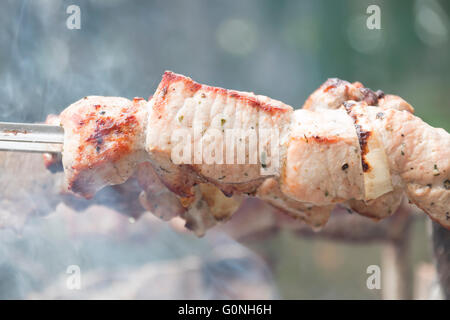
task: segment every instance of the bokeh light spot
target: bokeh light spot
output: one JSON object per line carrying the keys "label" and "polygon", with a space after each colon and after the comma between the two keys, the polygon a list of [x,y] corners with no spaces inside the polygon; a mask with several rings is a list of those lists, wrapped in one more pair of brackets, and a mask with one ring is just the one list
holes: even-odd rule
{"label": "bokeh light spot", "polygon": [[253,23],[240,19],[230,19],[223,22],[219,27],[217,31],[217,40],[220,47],[226,51],[232,54],[241,55],[246,55],[250,53],[255,49],[257,42],[257,31]]}
{"label": "bokeh light spot", "polygon": [[365,54],[369,54],[378,52],[384,45],[384,32],[381,28],[380,30],[376,29],[371,30],[367,28],[366,21],[368,16],[362,15],[363,16],[358,16],[351,19],[347,27],[347,38],[350,45],[354,50]]}
{"label": "bokeh light spot", "polygon": [[433,47],[441,45],[447,42],[448,38],[448,18],[444,11],[436,1],[416,1],[415,10],[415,22],[416,32],[421,41],[426,44]]}

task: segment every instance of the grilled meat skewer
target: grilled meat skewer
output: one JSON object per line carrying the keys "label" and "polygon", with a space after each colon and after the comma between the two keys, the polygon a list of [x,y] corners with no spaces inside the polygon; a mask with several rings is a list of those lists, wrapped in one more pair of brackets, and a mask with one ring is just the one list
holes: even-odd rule
{"label": "grilled meat skewer", "polygon": [[[155,185],[176,204],[168,213],[166,219],[178,214],[184,217],[188,226],[199,234],[219,221],[229,218],[245,195],[255,195],[318,228],[326,222],[330,212],[337,203],[347,204],[360,213],[379,220],[395,212],[405,191],[408,198],[446,228],[450,228],[449,203],[450,135],[444,130],[430,127],[412,114],[413,108],[401,98],[371,91],[358,83],[353,84],[335,79],[327,82],[308,98],[303,109],[295,110],[281,102],[262,96],[198,84],[186,77],[166,71],[152,99],[148,103],[141,99],[128,100],[123,98],[87,97],[68,107],[59,118],[64,130],[63,162],[68,189],[89,198],[104,185],[123,183],[137,170],[141,183],[149,192],[141,198],[141,202],[149,208],[160,199],[150,196]],[[245,148],[243,164],[206,163],[201,156],[199,162],[195,162],[195,154],[189,155],[187,163],[175,163],[172,155],[180,150],[194,150],[199,143],[216,151],[224,150],[224,157],[237,161],[238,153],[230,155],[219,141],[207,139],[209,130],[223,131],[230,130],[254,130],[259,142],[255,163],[249,163],[253,155]],[[271,141],[261,140],[261,131],[275,128],[278,133],[277,139]],[[189,137],[181,146],[174,137],[176,131],[186,132]],[[278,152],[280,165],[268,174],[265,169],[272,169],[274,150]],[[202,128],[199,137],[189,133],[197,128]]]}

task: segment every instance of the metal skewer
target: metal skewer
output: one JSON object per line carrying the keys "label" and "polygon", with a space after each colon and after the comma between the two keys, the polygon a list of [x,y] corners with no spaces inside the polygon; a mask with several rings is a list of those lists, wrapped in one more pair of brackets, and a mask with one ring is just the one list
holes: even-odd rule
{"label": "metal skewer", "polygon": [[27,152],[50,153],[57,153],[62,152],[62,148],[64,140],[64,131],[62,127],[56,125],[38,124],[18,123],[0,122],[0,151],[14,151]]}

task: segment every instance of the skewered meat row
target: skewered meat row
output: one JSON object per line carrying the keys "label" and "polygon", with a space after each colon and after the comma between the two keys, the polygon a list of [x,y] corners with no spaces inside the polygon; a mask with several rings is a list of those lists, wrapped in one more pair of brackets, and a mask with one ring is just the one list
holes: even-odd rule
{"label": "skewered meat row", "polygon": [[[154,212],[159,206],[161,217],[169,219],[177,214],[184,217],[189,228],[200,234],[213,225],[230,217],[245,195],[257,196],[316,228],[325,224],[333,207],[338,203],[347,204],[359,213],[378,219],[386,217],[395,211],[405,191],[409,199],[445,227],[450,228],[450,182],[449,178],[450,158],[450,135],[444,130],[430,127],[412,114],[413,108],[401,98],[371,91],[360,84],[331,79],[310,96],[303,109],[295,110],[282,102],[258,95],[202,85],[184,76],[166,72],[151,100],[105,97],[86,97],[68,107],[59,117],[65,133],[63,163],[68,189],[88,198],[105,185],[123,183],[136,171],[144,192],[140,203]],[[225,148],[226,134],[230,130],[251,132],[243,138],[247,144],[252,133],[258,138],[258,150],[253,153],[248,145],[239,152]],[[206,159],[208,152],[198,154],[198,150],[208,149],[216,156],[223,152],[222,161],[211,162]],[[262,134],[266,130],[277,131],[276,139],[265,139]],[[173,158],[181,152],[185,163]],[[223,132],[224,136],[213,135],[209,132]],[[223,159],[231,159],[232,165]]]}

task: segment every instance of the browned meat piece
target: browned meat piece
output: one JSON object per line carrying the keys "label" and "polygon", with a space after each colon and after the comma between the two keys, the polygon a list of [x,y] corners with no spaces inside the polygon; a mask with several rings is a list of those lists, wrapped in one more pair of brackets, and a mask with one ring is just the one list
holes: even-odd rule
{"label": "browned meat piece", "polygon": [[391,215],[400,207],[404,194],[404,190],[402,186],[398,185],[399,186],[394,186],[394,190],[384,194],[379,197],[375,199],[366,201],[358,200],[349,200],[348,203],[351,209],[364,216],[378,220],[382,219]]}
{"label": "browned meat piece", "polygon": [[136,174],[137,179],[143,191],[141,193],[139,198],[143,207],[155,215],[164,220],[169,220],[174,217],[181,215],[186,211],[179,199],[175,194],[168,190],[166,186],[162,182],[149,162],[144,162],[139,165]]}
{"label": "browned meat piece", "polygon": [[[248,151],[244,154],[245,164],[238,164],[237,160],[238,156],[237,150],[234,155],[226,154],[223,141],[217,141],[218,153],[223,150],[223,162],[230,156],[233,164],[209,164],[207,148],[208,147],[207,134],[215,132],[223,133],[227,130],[250,130],[252,134],[259,135],[258,129],[279,127],[281,139],[288,129],[293,108],[278,101],[262,96],[198,84],[189,78],[166,71],[151,102],[147,133],[146,148],[157,172],[170,190],[184,197],[193,196],[193,184],[209,181],[230,195],[233,191],[250,193],[255,191],[258,186],[267,176],[261,175],[261,160],[256,153],[251,155]],[[188,165],[179,165],[172,161],[172,153],[178,152],[177,141],[173,141],[175,131],[189,138],[181,145],[192,151],[202,141],[203,153],[198,159],[188,154],[187,159]],[[250,165],[249,159],[255,155],[256,160]],[[263,145],[262,149],[271,148],[267,145]],[[193,131],[198,129],[198,135]],[[268,157],[271,151],[267,151]]]}
{"label": "browned meat piece", "polygon": [[238,209],[242,202],[243,196],[238,195],[234,195],[230,197],[225,196],[221,190],[215,186],[211,184],[205,184],[203,183],[198,186],[203,200],[209,208],[209,211],[216,221],[220,222],[224,222],[231,218],[234,212]]}
{"label": "browned meat piece", "polygon": [[395,109],[401,111],[407,111],[411,113],[414,113],[414,108],[407,102],[400,97],[399,96],[391,95],[386,95],[384,96],[378,100],[378,106],[383,109]]}
{"label": "browned meat piece", "polygon": [[315,228],[319,228],[325,225],[329,218],[330,214],[334,207],[334,205],[317,206],[307,202],[303,202],[294,200],[285,195],[280,189],[279,183],[275,178],[270,178],[265,180],[258,190],[257,195],[259,198],[269,203],[273,206],[281,210],[293,218],[301,220]]}
{"label": "browned meat piece", "polygon": [[307,110],[296,110],[291,125],[291,132],[287,147],[286,163],[283,169],[280,182],[282,191],[288,196],[299,201],[310,202],[316,205],[328,205],[352,199],[361,199],[365,197],[358,137],[351,119],[343,109],[324,112],[314,112]]}
{"label": "browned meat piece", "polygon": [[[401,98],[394,95],[386,95],[381,91],[374,92],[358,82],[351,84],[349,82],[338,79],[329,79],[313,93],[305,103],[303,109],[318,111],[319,110],[336,109],[340,107],[347,101],[359,101],[363,105],[371,105],[378,106],[382,109],[389,109],[404,110],[412,113],[414,110],[411,105]],[[369,200],[349,200],[350,207],[361,214],[376,219],[381,219],[394,213],[400,205],[403,195],[404,195],[402,182],[399,176],[391,172],[392,178],[393,191],[388,192],[375,199]]]}
{"label": "browned meat piece", "polygon": [[139,99],[130,100],[118,97],[100,97],[92,96],[83,98],[70,106],[62,112],[60,118],[65,134],[64,141],[63,164],[66,177],[66,182],[68,189],[87,198],[92,197],[98,190],[107,185],[124,183],[133,173],[137,164],[147,157],[144,150],[144,129],[146,125],[146,101]]}
{"label": "browned meat piece", "polygon": [[382,118],[376,107],[366,107],[365,114],[374,125],[374,129],[378,131],[382,139],[392,172],[400,176],[405,186],[405,191],[409,199],[428,214],[431,218],[445,227],[450,229],[450,136],[444,129],[431,127],[420,119],[405,111],[398,111],[393,109],[385,110]]}
{"label": "browned meat piece", "polygon": [[143,190],[139,197],[142,206],[153,214],[164,220],[170,220],[177,216],[182,216],[186,221],[186,227],[194,232],[199,236],[204,235],[207,229],[219,223],[228,220],[239,207],[243,198],[237,195],[230,197],[226,197],[218,188],[211,184],[202,183],[195,187],[195,196],[190,198],[179,198],[164,185],[149,162],[144,162],[139,165],[135,175],[140,185]]}
{"label": "browned meat piece", "polygon": [[212,184],[206,183],[202,183],[194,187],[194,196],[187,207],[187,211],[181,216],[186,220],[185,227],[192,231],[198,236],[203,236],[208,229],[220,223],[228,221],[231,217],[238,209],[242,203],[243,197],[238,195],[234,195],[230,197],[225,196],[221,190]]}
{"label": "browned meat piece", "polygon": [[362,84],[358,82],[352,84],[346,81],[336,78],[329,79],[323,84],[312,94],[309,97],[303,105],[302,109],[316,111],[334,109],[338,109],[344,102],[349,100],[358,101],[365,101],[372,105],[376,104],[379,96],[383,96],[383,92],[374,92],[368,88],[364,88]]}

